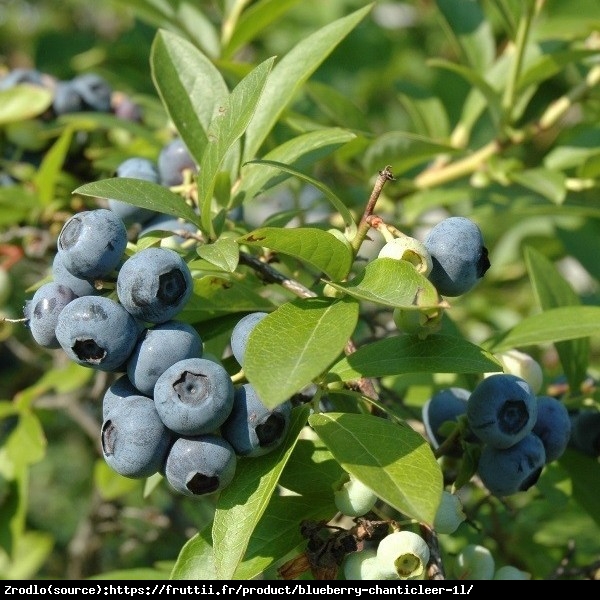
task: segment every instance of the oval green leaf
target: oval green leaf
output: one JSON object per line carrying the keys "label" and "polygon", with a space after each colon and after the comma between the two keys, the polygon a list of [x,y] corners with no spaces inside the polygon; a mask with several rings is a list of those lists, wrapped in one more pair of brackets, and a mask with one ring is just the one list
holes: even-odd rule
{"label": "oval green leaf", "polygon": [[51,106],[53,96],[51,91],[40,86],[28,85],[18,85],[12,88],[0,91],[0,127],[10,123],[32,119],[41,114]]}
{"label": "oval green leaf", "polygon": [[430,446],[422,436],[408,426],[399,424],[376,416],[345,413],[320,413],[309,416],[309,423],[343,468],[373,490],[382,500],[408,517],[431,526],[441,499],[443,487],[442,472]]}

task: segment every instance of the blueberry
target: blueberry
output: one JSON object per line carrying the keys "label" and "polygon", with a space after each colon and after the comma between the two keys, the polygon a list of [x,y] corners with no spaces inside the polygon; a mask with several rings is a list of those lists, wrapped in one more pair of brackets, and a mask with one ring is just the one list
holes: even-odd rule
{"label": "blueberry", "polygon": [[377,557],[380,571],[384,579],[416,580],[425,579],[427,566],[430,556],[430,550],[424,539],[419,535],[408,530],[402,530],[391,533],[381,540],[377,548]]}
{"label": "blueberry", "polygon": [[458,496],[443,489],[441,501],[436,513],[434,520],[434,530],[439,534],[453,534],[462,522],[466,520],[466,516],[463,510],[462,502]]}
{"label": "blueberry", "polygon": [[537,403],[538,407],[537,414],[537,418],[532,432],[540,438],[544,446],[547,464],[557,459],[564,453],[569,441],[571,432],[571,422],[568,411],[563,403],[558,399],[548,396],[537,396]]}
{"label": "blueberry", "polygon": [[139,123],[143,122],[143,111],[141,106],[131,98],[121,92],[119,92],[113,95],[113,108],[115,116],[124,120]]}
{"label": "blueberry", "polygon": [[341,514],[352,517],[363,516],[373,509],[378,499],[375,493],[367,486],[350,474],[345,472],[339,481],[334,484],[334,500],[336,507]]}
{"label": "blueberry", "polygon": [[71,81],[71,86],[81,98],[85,110],[99,112],[111,112],[112,87],[104,78],[97,74],[93,73],[87,73],[74,77]]}
{"label": "blueberry", "polygon": [[60,253],[56,253],[54,256],[52,266],[52,278],[55,283],[64,285],[72,289],[77,296],[96,295],[100,295],[100,290],[94,286],[93,280],[77,277],[71,273],[65,266]]}
{"label": "blueberry", "polygon": [[159,153],[157,161],[161,184],[168,187],[179,185],[183,182],[183,171],[187,169],[197,173],[198,167],[182,139],[178,137],[165,145]]}
{"label": "blueberry", "polygon": [[58,81],[54,87],[53,96],[52,108],[56,116],[84,111],[84,103],[80,95],[73,85],[71,81]]}
{"label": "blueberry", "polygon": [[125,477],[132,478],[141,478],[148,477],[162,470],[170,447],[173,440],[172,432],[167,429],[158,416],[152,399],[145,396],[127,396],[127,402],[116,404],[109,411],[102,424],[101,435],[103,455],[108,465],[115,471]]}
{"label": "blueberry", "polygon": [[202,357],[202,339],[194,327],[187,323],[173,320],[146,329],[140,338],[127,363],[127,373],[132,383],[144,394],[153,394],[155,384],[159,377],[168,368],[183,359]]}
{"label": "blueberry", "polygon": [[190,358],[176,362],[161,374],[154,387],[154,398],[158,413],[163,421],[171,430],[182,435],[196,435],[212,433],[222,425],[232,410],[234,399],[234,387],[227,371],[219,363],[203,358]]}
{"label": "blueberry", "polygon": [[377,550],[374,548],[366,548],[362,550],[348,554],[344,560],[343,566],[344,576],[346,580],[381,580],[385,578],[381,574],[377,557]]}
{"label": "blueberry", "polygon": [[507,448],[497,448],[484,443],[480,456],[477,471],[483,483],[492,495],[499,497],[509,496],[521,491],[526,491],[536,483],[546,462],[546,457],[543,443],[537,435],[530,433],[513,445]]}
{"label": "blueberry", "polygon": [[233,406],[229,415],[221,427],[221,434],[234,448],[238,455],[253,457],[260,456],[272,451],[280,445],[284,439],[289,427],[291,412],[291,404],[288,400],[272,409],[267,408],[262,402],[252,385],[244,384],[235,388]]}
{"label": "blueberry", "polygon": [[189,437],[179,437],[173,444],[168,454],[165,469],[165,476],[167,481],[174,490],[186,496],[199,497],[211,494],[220,491],[230,484],[235,474],[237,459],[235,452],[228,442],[216,435],[202,435]]}
{"label": "blueberry", "polygon": [[127,230],[121,218],[109,209],[96,209],[77,213],[67,220],[58,236],[57,247],[62,262],[67,270],[77,277],[85,279],[96,278],[101,278],[111,273],[119,264],[123,257],[127,242]]}
{"label": "blueberry", "polygon": [[[456,422],[462,415],[466,415],[467,409],[467,403],[470,395],[470,391],[464,388],[456,387],[452,387],[442,389],[433,394],[422,408],[422,419],[428,437],[434,448],[438,448],[447,438],[442,434],[440,428],[447,421]],[[460,447],[450,449],[449,454],[460,457],[461,451]],[[466,438],[472,440],[472,434]]]}
{"label": "blueberry", "polygon": [[171,320],[181,311],[192,294],[193,284],[190,271],[184,260],[176,251],[165,248],[149,247],[138,252],[126,260],[119,271],[117,279],[117,292],[119,300],[126,310],[140,320],[158,324]]}
{"label": "blueberry", "polygon": [[454,567],[454,574],[456,579],[461,580],[492,580],[495,569],[495,561],[490,551],[486,547],[476,544],[469,544],[460,551],[456,557]]}
{"label": "blueberry", "polygon": [[116,406],[126,403],[130,397],[136,397],[144,395],[131,382],[127,375],[123,374],[116,379],[105,391],[102,401],[102,409],[103,419],[106,419],[111,410]]}
{"label": "blueberry", "polygon": [[243,317],[237,322],[232,331],[231,338],[231,347],[232,353],[240,366],[242,366],[248,339],[253,329],[260,321],[266,317],[268,313],[264,312],[253,312]]}
{"label": "blueberry", "polygon": [[41,87],[45,87],[47,76],[36,69],[28,68],[14,68],[0,79],[0,90],[6,90],[20,84],[29,84]]}
{"label": "blueberry", "polygon": [[56,337],[56,328],[60,312],[72,301],[77,297],[71,288],[54,282],[50,282],[43,285],[35,292],[31,301],[27,306],[28,326],[36,343],[43,347],[53,349],[60,348],[60,344]]}
{"label": "blueberry", "polygon": [[56,328],[56,336],[61,346],[69,358],[80,365],[104,371],[115,371],[122,368],[135,347],[139,331],[137,322],[122,306],[112,299],[102,296],[84,296],[72,300],[60,313]]}
{"label": "blueberry", "polygon": [[432,259],[432,269],[428,277],[440,294],[448,296],[458,296],[472,289],[490,267],[487,250],[484,245],[482,234],[478,226],[469,219],[462,217],[449,217],[435,225],[424,240],[424,244]]}
{"label": "blueberry", "polygon": [[570,438],[569,445],[586,455],[593,457],[600,457],[600,412],[590,409],[584,409],[574,414],[571,418],[572,430]]}
{"label": "blueberry", "polygon": [[[143,157],[131,157],[120,163],[115,172],[116,177],[123,177],[143,180],[155,183],[159,183],[159,177],[157,168],[154,162]],[[114,199],[107,199],[108,207],[118,215],[124,222],[128,226],[134,223],[138,223],[142,224],[159,214],[158,212]]]}
{"label": "blueberry", "polygon": [[514,375],[499,373],[485,378],[475,387],[469,397],[467,408],[467,416],[471,429],[481,441],[497,448],[507,448],[517,443],[531,432],[537,419],[537,400],[526,381]]}

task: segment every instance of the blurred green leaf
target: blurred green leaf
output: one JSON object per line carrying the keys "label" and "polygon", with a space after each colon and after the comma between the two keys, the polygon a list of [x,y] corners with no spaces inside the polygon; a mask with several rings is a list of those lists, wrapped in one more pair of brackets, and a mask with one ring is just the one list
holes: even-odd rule
{"label": "blurred green leaf", "polygon": [[262,145],[280,116],[296,95],[298,90],[341,41],[352,31],[371,9],[374,4],[370,4],[325,26],[303,39],[282,58],[274,68],[256,112],[247,130],[243,158],[243,163],[256,157]]}
{"label": "blurred green leaf", "polygon": [[566,188],[566,177],[559,171],[542,168],[538,168],[519,171],[510,171],[509,178],[513,181],[547,198],[557,204],[561,204],[565,199],[567,191]]}
{"label": "blurred green leaf", "polygon": [[358,303],[344,299],[306,298],[284,303],[256,325],[249,336],[244,359],[244,373],[266,406],[273,407],[287,400],[321,374],[338,358],[353,332],[358,319]]}
{"label": "blurred green leaf", "polygon": [[600,306],[572,306],[555,308],[524,318],[521,322],[503,334],[489,340],[486,344],[489,350],[495,353],[510,349],[588,337],[600,334]]}
{"label": "blurred green leaf", "polygon": [[32,119],[43,113],[51,106],[53,97],[51,90],[38,86],[23,84],[4,90],[0,90],[0,127],[10,123]]}
{"label": "blurred green leaf", "polygon": [[339,126],[355,130],[369,131],[370,127],[363,111],[346,95],[339,91],[335,87],[316,81],[309,81],[306,85],[306,90],[309,95],[326,114]]}
{"label": "blurred green leaf", "polygon": [[379,498],[408,517],[431,526],[441,499],[443,484],[442,472],[430,446],[423,437],[407,425],[401,425],[373,415],[359,415],[343,413],[320,413],[309,416],[310,425],[329,448],[332,454],[344,469],[374,491]]}
{"label": "blurred green leaf", "polygon": [[544,166],[549,170],[558,171],[576,168],[583,164],[585,160],[600,155],[600,127],[589,126],[581,129],[577,128],[571,131],[567,139],[559,140],[558,144],[551,149],[546,155],[544,159]]}
{"label": "blurred green leaf", "polygon": [[141,486],[139,480],[132,479],[121,476],[115,471],[109,467],[105,460],[102,458],[96,461],[94,465],[94,471],[93,476],[95,485],[103,499],[107,501],[111,501],[130,493]]}
{"label": "blurred green leaf", "polygon": [[212,121],[207,133],[208,139],[208,145],[200,163],[200,170],[198,178],[198,203],[201,213],[201,221],[204,231],[209,233],[210,237],[214,237],[214,231],[211,217],[212,213],[212,201],[215,184],[220,169],[226,155],[236,142],[244,133],[257,108],[257,104],[261,98],[275,59],[273,56],[256,67],[237,85]]}
{"label": "blurred green leaf", "polygon": [[193,208],[186,203],[183,197],[158,184],[143,180],[123,177],[114,177],[85,184],[74,190],[74,194],[119,200],[133,205],[182,218],[197,225],[198,217]]}
{"label": "blurred green leaf", "polygon": [[51,535],[41,532],[28,531],[19,536],[16,540],[15,545],[15,549],[10,563],[3,571],[3,579],[8,580],[31,580],[39,570],[42,565],[47,561],[54,545],[54,541]]}
{"label": "blurred green leaf", "polygon": [[253,231],[237,239],[238,244],[259,247],[263,247],[292,256],[311,265],[319,271],[323,272],[334,280],[343,279],[348,273],[351,267],[353,258],[350,248],[332,234],[320,229],[309,227],[286,228],[264,227]]}
{"label": "blurred green leaf", "polygon": [[245,554],[256,526],[265,512],[278,483],[279,477],[292,452],[301,429],[305,426],[309,411],[308,405],[293,409],[287,436],[282,445],[266,455],[250,458],[239,458],[235,476],[231,484],[220,492],[212,528],[215,568],[218,579],[232,579]]}
{"label": "blurred green leaf", "polygon": [[440,306],[441,301],[437,291],[430,281],[416,270],[413,264],[407,261],[390,258],[379,258],[372,260],[347,283],[330,282],[331,286],[359,300],[373,302],[391,307],[395,307],[418,310],[424,308],[432,308]]}
{"label": "blurred green leaf", "polygon": [[330,369],[330,373],[344,381],[350,381],[363,377],[380,377],[405,373],[480,373],[502,371],[501,367],[489,352],[461,338],[439,334],[431,334],[424,340],[404,334],[379,340],[363,346],[350,355],[343,358]]}
{"label": "blurred green leaf", "polygon": [[170,579],[168,572],[163,570],[141,567],[143,568],[137,568],[109,571],[96,575],[88,577],[87,580],[130,580],[134,581],[147,580],[166,580]]}
{"label": "blurred green leaf", "polygon": [[434,140],[446,140],[450,134],[450,127],[449,120],[446,109],[442,100],[428,89],[419,87],[407,81],[402,81],[397,84],[400,101],[411,118],[413,124],[417,133],[427,138]]}
{"label": "blurred green leaf", "polygon": [[600,464],[597,459],[583,455],[575,450],[567,449],[558,460],[559,464],[567,470],[571,479],[573,490],[573,497],[579,504],[592,518],[600,527],[600,505],[597,500],[600,496]]}
{"label": "blurred green leaf", "polygon": [[228,88],[221,74],[208,57],[204,55],[191,43],[170,32],[158,30],[154,40],[150,58],[153,80],[162,101],[179,134],[197,163],[201,161],[204,150],[208,142],[207,133],[210,124],[226,101],[229,94]]}
{"label": "blurred green leaf", "polygon": [[213,264],[224,271],[233,273],[236,269],[239,261],[239,247],[234,239],[225,237],[217,240],[213,243],[200,245],[197,248],[198,255],[202,258]]}

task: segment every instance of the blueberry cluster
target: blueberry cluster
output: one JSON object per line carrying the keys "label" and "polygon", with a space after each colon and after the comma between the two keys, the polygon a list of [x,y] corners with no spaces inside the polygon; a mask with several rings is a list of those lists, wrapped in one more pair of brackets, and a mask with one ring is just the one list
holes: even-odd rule
{"label": "blueberry cluster", "polygon": [[[118,210],[103,208],[78,212],[66,221],[58,237],[51,281],[40,286],[24,307],[26,322],[36,343],[45,348],[62,349],[71,360],[84,367],[121,374],[106,391],[103,399],[101,439],[104,458],[111,468],[125,477],[144,478],[156,473],[163,474],[173,489],[188,496],[198,496],[219,491],[229,484],[234,475],[238,456],[257,457],[276,448],[285,436],[290,421],[291,403],[284,403],[270,411],[248,383],[235,387],[226,369],[216,361],[203,357],[203,341],[192,324],[176,319],[192,294],[193,282],[191,272],[181,254],[169,247],[148,247],[127,257],[127,227]],[[267,313],[253,313],[241,319],[232,332],[231,345],[235,357],[242,363],[248,337],[253,328]],[[136,159],[129,174],[141,177],[154,173],[142,160]],[[104,282],[114,281],[114,292],[102,294]]]}
{"label": "blueberry cluster", "polygon": [[[423,419],[429,439],[437,446],[445,441],[443,424],[449,421],[466,423],[465,440],[480,444],[481,449],[477,470],[477,474],[490,493],[498,497],[509,496],[521,491],[526,491],[536,483],[545,465],[561,457],[568,445],[571,435],[571,420],[564,404],[557,398],[535,394],[527,381],[511,373],[494,373],[482,379],[472,391],[462,388],[449,388],[437,391],[423,407]],[[456,453],[456,447],[451,447],[448,454]]]}

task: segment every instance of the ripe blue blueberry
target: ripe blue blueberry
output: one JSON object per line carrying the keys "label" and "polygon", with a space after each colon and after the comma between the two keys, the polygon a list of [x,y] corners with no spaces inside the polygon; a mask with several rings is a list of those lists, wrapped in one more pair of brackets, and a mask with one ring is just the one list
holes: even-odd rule
{"label": "ripe blue blueberry", "polygon": [[52,278],[55,283],[64,285],[70,288],[77,296],[96,295],[100,294],[100,291],[94,285],[93,280],[77,277],[70,272],[65,266],[60,253],[56,253],[54,256],[52,266]]}
{"label": "ripe blue blueberry", "polygon": [[478,465],[477,472],[483,483],[492,495],[499,497],[509,496],[521,491],[525,491],[532,487],[537,482],[546,462],[544,446],[540,438],[534,434],[530,433],[513,445],[507,448],[496,448],[487,444],[483,445]]}
{"label": "ripe blue blueberry", "polygon": [[142,250],[125,260],[117,276],[117,292],[119,300],[125,309],[138,319],[152,323],[163,323],[170,320],[183,309],[194,289],[190,270],[180,254],[173,250],[165,248],[150,247]]}
{"label": "ripe blue blueberry", "polygon": [[289,428],[291,412],[291,403],[287,401],[270,410],[265,406],[252,385],[244,384],[235,388],[233,406],[229,415],[221,427],[221,434],[234,448],[238,455],[253,457],[260,456],[272,451],[280,445],[284,439]]}
{"label": "ripe blue blueberry", "polygon": [[69,287],[53,282],[49,282],[37,289],[26,310],[27,324],[36,343],[43,347],[53,349],[60,348],[60,344],[56,337],[56,328],[60,312],[72,301],[77,297]]}
{"label": "ripe blue blueberry", "polygon": [[165,477],[172,488],[181,494],[191,497],[200,497],[220,491],[229,485],[234,477],[237,464],[237,458],[233,449],[227,441],[217,435],[203,435],[192,437],[179,437],[173,444],[168,454],[165,469]]}
{"label": "ripe blue blueberry", "polygon": [[112,87],[104,78],[97,74],[93,73],[86,73],[74,77],[71,81],[72,87],[81,98],[85,110],[99,112],[111,112]]}
{"label": "ripe blue blueberry", "polygon": [[65,268],[72,274],[79,278],[88,279],[101,278],[111,273],[119,264],[123,257],[127,242],[127,230],[121,218],[109,209],[96,209],[77,213],[67,220],[58,236],[57,249]]}
{"label": "ripe blue blueberry", "polygon": [[159,153],[157,161],[161,184],[168,187],[179,185],[183,182],[183,171],[187,169],[197,173],[198,167],[182,139],[178,137],[165,145]]}
{"label": "ripe blue blueberry", "polygon": [[161,471],[164,467],[168,451],[173,440],[173,435],[160,420],[152,399],[145,396],[128,396],[125,402],[114,405],[104,419],[101,430],[102,450],[106,462],[113,470],[125,477],[132,478],[144,478]]}
{"label": "ripe blue blueberry", "polygon": [[[441,426],[448,421],[456,422],[459,417],[466,414],[468,399],[470,395],[470,391],[464,388],[456,387],[451,387],[436,391],[422,408],[422,418],[426,431],[428,437],[435,449],[447,438],[440,431]],[[453,455],[460,455],[460,448],[450,453]]]}
{"label": "ripe blue blueberry", "polygon": [[473,288],[490,267],[487,250],[484,243],[481,231],[475,223],[464,217],[449,217],[434,226],[425,239],[424,244],[432,259],[432,269],[428,277],[440,294],[453,297],[461,295]]}
{"label": "ripe blue blueberry", "polygon": [[583,409],[571,416],[572,430],[569,445],[586,455],[593,457],[600,457],[600,412],[590,409]]}
{"label": "ripe blue blueberry", "polygon": [[[121,177],[137,179],[148,181],[154,183],[159,183],[159,176],[157,168],[154,162],[144,157],[131,157],[120,163],[115,172],[116,177]],[[107,202],[109,209],[116,213],[123,221],[127,226],[136,223],[144,223],[159,213],[150,209],[139,207],[132,204],[114,199],[109,199]]]}
{"label": "ripe blue blueberry", "polygon": [[234,399],[234,387],[228,372],[219,363],[203,358],[190,358],[176,362],[161,374],[154,387],[154,399],[158,412],[166,426],[173,431],[182,435],[196,435],[212,433],[222,425],[232,410]]}
{"label": "ripe blue blueberry", "polygon": [[101,296],[86,296],[73,299],[59,314],[56,329],[56,337],[62,348],[70,359],[80,365],[104,371],[115,371],[123,368],[135,346],[139,332],[138,323],[119,303],[107,297]]}
{"label": "ripe blue blueberry", "polygon": [[496,373],[485,378],[474,388],[469,397],[467,408],[467,416],[471,429],[481,441],[497,448],[508,448],[521,440],[531,432],[537,419],[537,400],[526,381],[514,375],[501,373]]}
{"label": "ripe blue blueberry", "polygon": [[558,399],[548,396],[537,396],[537,403],[538,407],[537,414],[537,418],[532,432],[540,438],[544,446],[547,463],[557,460],[564,452],[569,442],[571,431],[571,422],[568,411],[563,403]]}
{"label": "ripe blue blueberry", "polygon": [[48,76],[37,70],[32,68],[14,68],[1,78],[0,79],[0,90],[6,90],[20,84],[29,84],[41,87],[45,86]]}
{"label": "ripe blue blueberry", "polygon": [[240,366],[243,366],[243,362],[246,348],[250,334],[258,323],[269,314],[265,312],[253,312],[241,318],[233,328],[230,341],[232,353]]}
{"label": "ripe blue blueberry", "polygon": [[185,322],[173,320],[148,328],[143,332],[127,363],[127,371],[129,378],[135,387],[145,394],[152,395],[157,380],[167,368],[182,360],[190,358],[201,358],[203,349],[201,337],[193,326]]}
{"label": "ripe blue blueberry", "polygon": [[130,397],[136,397],[144,395],[133,385],[127,375],[123,374],[116,379],[105,391],[102,401],[102,409],[103,419],[105,420],[112,409],[115,407],[126,403]]}
{"label": "ripe blue blueberry", "polygon": [[69,79],[64,81],[58,81],[55,86],[53,92],[53,98],[52,107],[54,114],[58,116],[73,113],[84,111],[85,107],[84,103],[80,95]]}

